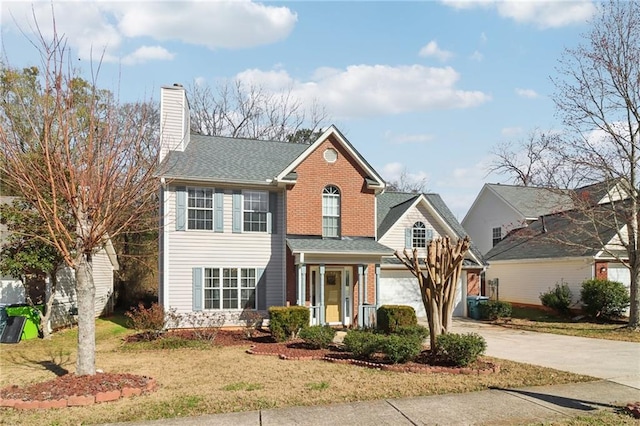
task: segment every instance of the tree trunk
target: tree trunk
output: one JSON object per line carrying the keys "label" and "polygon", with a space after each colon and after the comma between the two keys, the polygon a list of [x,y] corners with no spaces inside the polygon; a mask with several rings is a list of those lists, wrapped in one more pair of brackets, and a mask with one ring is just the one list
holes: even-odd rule
{"label": "tree trunk", "polygon": [[638,285],[640,282],[640,258],[637,252],[631,254],[629,261],[630,265],[630,314],[628,328],[635,330],[640,330],[640,318],[639,314],[640,308],[640,294],[638,291]]}
{"label": "tree trunk", "polygon": [[45,295],[46,297],[44,311],[40,317],[40,326],[42,331],[43,337],[46,339],[50,337],[49,326],[49,322],[51,318],[53,304],[55,297],[57,289],[57,268],[49,273],[49,284],[50,290],[49,292],[45,291]]}
{"label": "tree trunk", "polygon": [[95,286],[93,278],[92,263],[91,254],[86,253],[79,256],[75,268],[77,298],[78,310],[78,349],[76,367],[76,375],[95,375],[95,315],[94,311],[95,303]]}

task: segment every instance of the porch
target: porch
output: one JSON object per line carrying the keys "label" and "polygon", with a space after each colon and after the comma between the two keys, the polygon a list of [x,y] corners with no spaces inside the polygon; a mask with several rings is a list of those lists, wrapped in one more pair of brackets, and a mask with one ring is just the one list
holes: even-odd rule
{"label": "porch", "polygon": [[333,325],[371,327],[375,325],[376,311],[379,305],[380,283],[380,265],[383,257],[393,255],[393,250],[369,238],[331,239],[310,238],[287,238],[287,245],[290,251],[287,262],[291,262],[293,268],[287,268],[294,273],[294,278],[286,280],[295,286],[290,293],[294,293],[296,298],[292,302],[299,306],[307,306],[310,311],[310,325]]}

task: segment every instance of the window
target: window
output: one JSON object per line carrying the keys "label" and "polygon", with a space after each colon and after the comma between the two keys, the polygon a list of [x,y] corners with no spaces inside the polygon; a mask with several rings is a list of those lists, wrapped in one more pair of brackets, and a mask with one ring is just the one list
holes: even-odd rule
{"label": "window", "polygon": [[256,309],[256,300],[257,270],[254,268],[204,268],[204,309]]}
{"label": "window", "polygon": [[494,227],[492,230],[492,236],[493,246],[494,246],[499,243],[502,239],[502,231],[501,227]]}
{"label": "window", "polygon": [[188,189],[188,229],[203,230],[213,230],[213,216],[214,212],[213,207],[213,189]]}
{"label": "window", "polygon": [[323,189],[322,209],[323,225],[323,237],[338,237],[340,233],[340,195],[339,190],[335,186],[329,185]]}
{"label": "window", "polygon": [[422,222],[417,222],[413,225],[412,232],[412,248],[426,248],[426,225]]}
{"label": "window", "polygon": [[261,191],[246,191],[243,193],[244,199],[244,223],[243,228],[245,232],[267,232],[268,199],[268,193]]}

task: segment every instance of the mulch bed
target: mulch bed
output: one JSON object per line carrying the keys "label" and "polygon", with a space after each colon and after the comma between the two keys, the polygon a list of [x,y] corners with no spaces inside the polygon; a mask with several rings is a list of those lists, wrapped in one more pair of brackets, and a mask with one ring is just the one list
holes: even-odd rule
{"label": "mulch bed", "polygon": [[19,409],[58,408],[69,406],[81,406],[116,400],[125,397],[135,396],[154,391],[157,387],[156,381],[149,377],[130,374],[97,373],[93,375],[78,376],[74,374],[67,374],[45,382],[19,387],[15,385],[0,389],[0,407],[9,407]]}

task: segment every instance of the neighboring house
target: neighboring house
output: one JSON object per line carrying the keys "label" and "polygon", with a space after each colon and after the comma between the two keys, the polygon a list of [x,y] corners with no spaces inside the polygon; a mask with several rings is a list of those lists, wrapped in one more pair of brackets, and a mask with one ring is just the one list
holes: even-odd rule
{"label": "neighboring house", "polygon": [[542,216],[573,209],[576,202],[594,205],[620,200],[624,191],[617,180],[610,180],[586,186],[573,190],[558,190],[546,188],[498,184],[485,184],[462,221],[462,225],[478,248],[484,255],[510,232],[528,225]]}
{"label": "neighboring house", "polygon": [[[106,241],[105,247],[94,255],[92,263],[94,280],[96,289],[95,300],[95,317],[113,312],[114,304],[114,272],[118,270],[119,266],[115,252],[110,240]],[[60,269],[57,275],[57,287],[53,302],[50,328],[55,329],[75,323],[75,312],[77,308],[74,270],[65,266]],[[26,302],[26,292],[21,278],[2,276],[0,280],[0,306],[15,304],[22,304]],[[51,292],[49,277],[43,278],[30,278],[29,287],[31,291],[29,295],[34,304],[44,304],[45,296]],[[6,225],[0,224],[0,249],[7,240],[8,236]],[[0,197],[0,203],[11,203],[16,197],[4,197]]]}
{"label": "neighboring house", "polygon": [[482,254],[486,253],[511,231],[526,226],[540,217],[539,216],[569,209],[573,207],[571,196],[568,192],[553,192],[545,188],[529,187],[498,184],[485,184],[467,213],[461,223]]}
{"label": "neighboring house", "polygon": [[[425,257],[427,244],[431,239],[441,237],[450,237],[453,243],[467,234],[438,194],[426,194],[386,192],[377,196],[378,241],[401,253],[406,248],[410,254],[413,248],[418,248],[418,256]],[[396,257],[384,258],[381,268],[380,304],[403,304],[412,306],[419,317],[426,314],[417,280]],[[480,275],[484,269],[484,265],[481,254],[473,244],[463,264],[463,273],[459,284],[455,302],[454,316],[466,316],[466,296],[471,295],[481,295]]]}
{"label": "neighboring house", "polygon": [[[583,211],[575,210],[544,216],[523,228],[513,232],[493,247],[485,256],[490,265],[486,273],[487,280],[497,282],[496,294],[500,300],[529,305],[542,305],[539,296],[557,284],[567,284],[572,292],[573,302],[577,303],[580,297],[581,284],[585,280],[595,278],[619,281],[629,287],[630,283],[629,270],[620,263],[620,259],[626,260],[626,252],[619,242],[626,234],[626,227],[622,226],[618,230],[610,205],[597,205],[586,215]],[[598,218],[594,225],[593,216]]]}
{"label": "neighboring house", "polygon": [[[396,248],[404,248],[405,225],[375,219],[385,199],[385,182],[338,129],[332,126],[310,145],[190,134],[189,111],[185,90],[179,85],[161,88],[161,139],[159,176],[161,180],[161,207],[159,299],[162,305],[182,313],[202,311],[223,313],[233,323],[244,310],[257,311],[264,315],[270,306],[301,305],[310,307],[312,324],[369,325],[386,292],[383,286],[393,286],[393,261],[386,267]],[[419,196],[410,211],[416,210],[421,221],[441,235],[458,235],[439,211],[425,196]],[[396,221],[410,220],[409,215],[402,213]],[[399,245],[393,238],[396,232],[402,235]],[[380,229],[391,246],[382,243]],[[413,298],[397,302],[413,303]]]}

